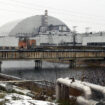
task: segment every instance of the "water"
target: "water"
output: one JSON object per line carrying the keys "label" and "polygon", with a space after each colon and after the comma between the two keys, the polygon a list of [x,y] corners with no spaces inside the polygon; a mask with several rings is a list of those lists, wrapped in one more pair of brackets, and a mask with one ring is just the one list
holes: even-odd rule
{"label": "water", "polygon": [[66,77],[70,77],[70,78],[74,77],[76,79],[80,79],[80,80],[84,78],[82,77],[85,77],[84,81],[88,81],[92,83],[103,85],[105,85],[105,77],[104,79],[105,73],[105,68],[103,67],[96,67],[98,68],[92,67],[83,67],[74,69],[70,69],[68,68],[69,66],[68,64],[64,64],[43,62],[43,69],[35,69],[34,62],[34,61],[5,61],[4,63],[3,61],[2,68],[2,73],[15,76],[25,79],[34,80],[47,80],[53,82],[55,82],[57,78],[64,77],[62,78]]}

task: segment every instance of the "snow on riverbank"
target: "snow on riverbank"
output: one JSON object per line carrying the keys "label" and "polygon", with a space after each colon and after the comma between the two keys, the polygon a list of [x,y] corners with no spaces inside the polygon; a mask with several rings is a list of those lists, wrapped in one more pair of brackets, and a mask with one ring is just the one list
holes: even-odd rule
{"label": "snow on riverbank", "polygon": [[[35,98],[35,94],[31,94],[33,93],[31,91],[17,86],[13,85],[10,83],[5,83],[1,82],[0,85],[0,105],[58,105],[54,103],[48,102],[47,98],[44,100],[46,101],[36,100],[38,98]],[[13,81],[9,81],[7,82],[11,82]],[[54,101],[53,99],[52,102]]]}
{"label": "snow on riverbank", "polygon": [[31,97],[27,96],[14,93],[9,93],[11,94],[7,94],[3,99],[3,103],[5,103],[5,105],[57,105],[57,104],[46,101],[33,100]]}

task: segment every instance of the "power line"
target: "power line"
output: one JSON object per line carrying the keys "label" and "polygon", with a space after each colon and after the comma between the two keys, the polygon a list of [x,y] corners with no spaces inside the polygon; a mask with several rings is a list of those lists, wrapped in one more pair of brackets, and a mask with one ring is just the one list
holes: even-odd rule
{"label": "power line", "polygon": [[[39,8],[39,6],[41,7],[43,7],[42,5],[38,5],[38,8],[32,8],[32,5],[35,5],[30,3],[28,3],[28,4],[26,2],[21,2],[16,0],[12,0],[15,1],[15,3],[21,4],[20,5],[22,5],[22,7],[24,7],[27,8],[28,7],[29,8],[30,7],[30,9],[33,9],[34,10],[37,9],[37,10],[41,10],[42,12],[43,8],[38,9]],[[62,13],[61,14],[64,14],[67,15],[70,14],[71,16],[78,16],[78,17],[81,17],[81,16],[84,17],[84,15],[81,15],[81,14],[77,15],[77,14],[74,14],[75,12],[74,11],[69,11],[67,12],[67,10],[65,11],[64,10],[56,9],[55,10],[57,10]],[[89,18],[89,17],[92,18],[92,15],[91,16],[87,15],[87,17],[85,17],[86,18],[88,17]],[[53,10],[50,10],[55,12],[54,9],[52,8]],[[94,16],[96,20],[97,16]],[[29,6],[29,4],[31,5],[31,7]],[[51,7],[47,7],[47,8],[51,8]],[[25,4],[27,4],[27,6]],[[63,13],[62,11],[64,11]],[[11,0],[10,0],[11,1]],[[13,2],[12,3],[13,3]],[[8,4],[8,3],[7,4]],[[36,4],[35,4],[36,5]],[[23,6],[24,5],[24,6]],[[45,7],[45,6],[44,6]],[[59,10],[60,10],[60,11]],[[73,13],[73,14],[72,13]],[[101,18],[102,18],[102,17]]]}
{"label": "power line", "polygon": [[[93,16],[93,14],[91,14],[91,16],[90,16],[90,14],[86,14],[86,13],[79,13],[79,12],[76,12],[71,10],[65,10],[64,9],[62,10],[62,9],[58,9],[53,7],[48,7],[48,6],[38,5],[35,3],[35,5],[33,3],[26,3],[26,2],[22,2],[17,0],[12,0],[12,1],[15,1],[16,3],[23,4],[24,6],[25,4],[29,6],[29,4],[31,5],[32,8],[32,5],[35,6],[37,5],[39,7],[49,8],[54,10],[55,9],[55,10],[58,10],[59,12],[63,12],[64,11],[64,13],[67,13],[68,14],[68,13],[73,13],[74,15],[77,15],[77,14],[84,16],[85,15],[89,17],[94,17],[97,18],[98,16]],[[100,17],[101,19],[102,17]],[[10,0],[11,1],[11,0]],[[75,13],[76,13],[76,14]]]}
{"label": "power line", "polygon": [[[48,7],[48,6],[39,5],[35,3],[35,5],[33,3],[26,3],[26,2],[22,2],[17,0],[12,0],[12,1],[15,1],[16,3],[23,3],[23,4],[26,4],[29,5],[30,4],[32,6],[33,5],[33,6],[36,6],[36,5],[41,7],[50,8],[54,10],[55,9],[55,10],[60,10],[60,11],[63,11],[68,13],[69,12],[83,15],[83,14],[88,16],[86,13],[78,13],[79,12],[71,11],[71,10],[64,10],[64,9],[63,10],[62,9],[58,9],[53,7]],[[11,0],[10,0],[11,1]],[[89,14],[90,15],[90,14]],[[95,17],[96,17],[96,16]]]}
{"label": "power line", "polygon": [[[82,20],[78,20],[77,19],[76,20],[71,18],[71,16],[75,16],[75,15],[72,15],[69,12],[68,14],[70,14],[70,16],[69,15],[64,15],[64,14],[66,14],[66,13],[60,13],[61,15],[63,15],[62,17],[64,18],[65,20],[70,20],[71,22],[74,21],[75,22],[81,23],[82,22],[82,23],[91,23],[91,24],[93,23],[97,25],[99,25],[99,24],[102,25],[102,24],[104,25],[103,23],[105,22],[103,21],[103,23],[94,22],[93,21],[91,22],[91,21],[87,21],[87,20],[85,21],[82,19]],[[24,12],[21,11],[16,11],[16,10],[14,11],[13,10],[8,10],[8,9],[1,9],[9,12],[13,12],[13,13],[17,14],[17,12],[20,14],[21,13],[23,14],[23,13],[26,13],[27,14],[27,12],[24,11]],[[31,13],[35,13],[35,11],[42,11],[42,9],[39,8],[32,8],[32,7],[30,9],[35,10],[34,12],[33,11],[29,11],[29,14],[31,12]],[[54,14],[57,13],[58,14],[59,13],[53,10],[53,11],[51,10],[52,11],[51,13],[54,13]],[[22,6],[23,8],[27,8],[26,6]],[[10,3],[7,3],[7,5]],[[68,18],[69,16],[70,18]],[[24,5],[24,4],[21,4]],[[29,8],[29,6],[28,7]],[[64,16],[66,16],[64,17]],[[2,2],[3,3],[3,2]],[[10,4],[11,5],[11,4]],[[16,5],[16,4],[15,4]],[[14,6],[14,5],[13,5]],[[66,17],[66,18],[65,17]]]}
{"label": "power line", "polygon": [[[103,25],[99,23],[98,22],[94,22],[81,20],[75,20],[71,18],[67,18],[67,15],[65,19],[65,17],[61,17],[65,20],[67,20],[71,22],[84,23],[84,24],[87,23],[91,23],[92,24],[93,23],[97,25]],[[17,11],[18,12],[15,11],[6,9],[2,9],[1,7],[0,11],[1,9],[9,12],[12,12],[17,14],[17,12],[21,13],[21,12]],[[105,26],[104,22],[103,24]],[[22,13],[23,14],[23,11]],[[24,13],[25,13],[25,12],[24,11]],[[68,15],[68,17],[69,17],[69,16]]]}
{"label": "power line", "polygon": [[[103,24],[105,23],[100,23],[92,21],[91,23],[91,19],[89,22],[89,20],[85,20],[81,19],[83,20],[79,20],[75,19],[77,20],[73,19],[68,15],[69,16],[66,16],[66,18],[64,16],[63,17],[64,19],[76,22],[80,22],[84,23],[82,22],[86,23],[90,23],[101,24],[99,25]],[[0,8],[0,10],[4,10],[10,12],[16,13],[17,15],[17,12],[19,12],[19,15],[21,13],[22,15],[23,13],[27,14],[27,12],[24,12],[20,11],[22,12],[18,11],[16,11],[5,9]],[[32,10],[31,12],[33,13]],[[54,13],[56,12],[51,12]],[[70,17],[70,18],[67,18],[68,17]],[[103,22],[104,22],[104,21],[103,20]]]}
{"label": "power line", "polygon": [[[64,20],[68,20],[72,22],[72,21],[82,23],[80,22],[85,23],[94,23],[100,25],[98,24],[103,25],[101,24],[105,25],[104,23],[92,22],[94,21],[90,22],[92,21],[84,21],[83,19],[81,20],[76,20],[71,18],[67,18],[67,17],[71,17],[70,16],[66,16],[66,17],[66,19],[63,15]],[[17,14],[17,12],[21,13],[21,12],[17,11],[16,11],[5,9],[0,8],[0,10],[4,10],[10,12],[12,12]],[[25,11],[24,13],[26,13]],[[23,11],[22,13],[23,14]],[[55,12],[54,11],[54,13],[55,13]]]}

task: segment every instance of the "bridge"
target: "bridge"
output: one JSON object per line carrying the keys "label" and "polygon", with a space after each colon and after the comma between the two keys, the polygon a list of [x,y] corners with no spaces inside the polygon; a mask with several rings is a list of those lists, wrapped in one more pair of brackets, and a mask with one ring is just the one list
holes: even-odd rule
{"label": "bridge", "polygon": [[53,47],[55,46],[51,46],[47,47],[43,47],[32,49],[0,49],[0,64],[1,66],[1,61],[8,60],[35,60],[35,62],[36,68],[41,67],[42,63],[42,60],[57,60],[61,61],[59,60],[69,61],[71,66],[75,65],[74,64],[74,60],[79,59],[104,59],[105,57],[105,49],[102,47],[88,47],[84,46],[86,47],[80,46],[75,47],[73,46],[64,46],[60,47],[62,46],[55,47],[57,46]]}

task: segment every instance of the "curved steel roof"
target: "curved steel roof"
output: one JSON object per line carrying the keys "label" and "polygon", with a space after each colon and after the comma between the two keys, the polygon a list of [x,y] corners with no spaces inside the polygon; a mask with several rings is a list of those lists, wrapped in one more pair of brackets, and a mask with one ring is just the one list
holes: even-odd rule
{"label": "curved steel roof", "polygon": [[[41,20],[43,15],[35,15],[37,16],[32,16],[24,19],[22,20],[17,21],[9,23],[5,25],[0,28],[0,35],[2,36],[6,35],[4,36],[13,35],[11,36],[15,35],[14,36],[20,33],[32,33],[37,34],[38,29],[41,25],[42,27],[42,20]],[[63,22],[56,18],[51,16],[48,16],[48,25],[52,25],[50,24],[55,25],[65,25]]]}

